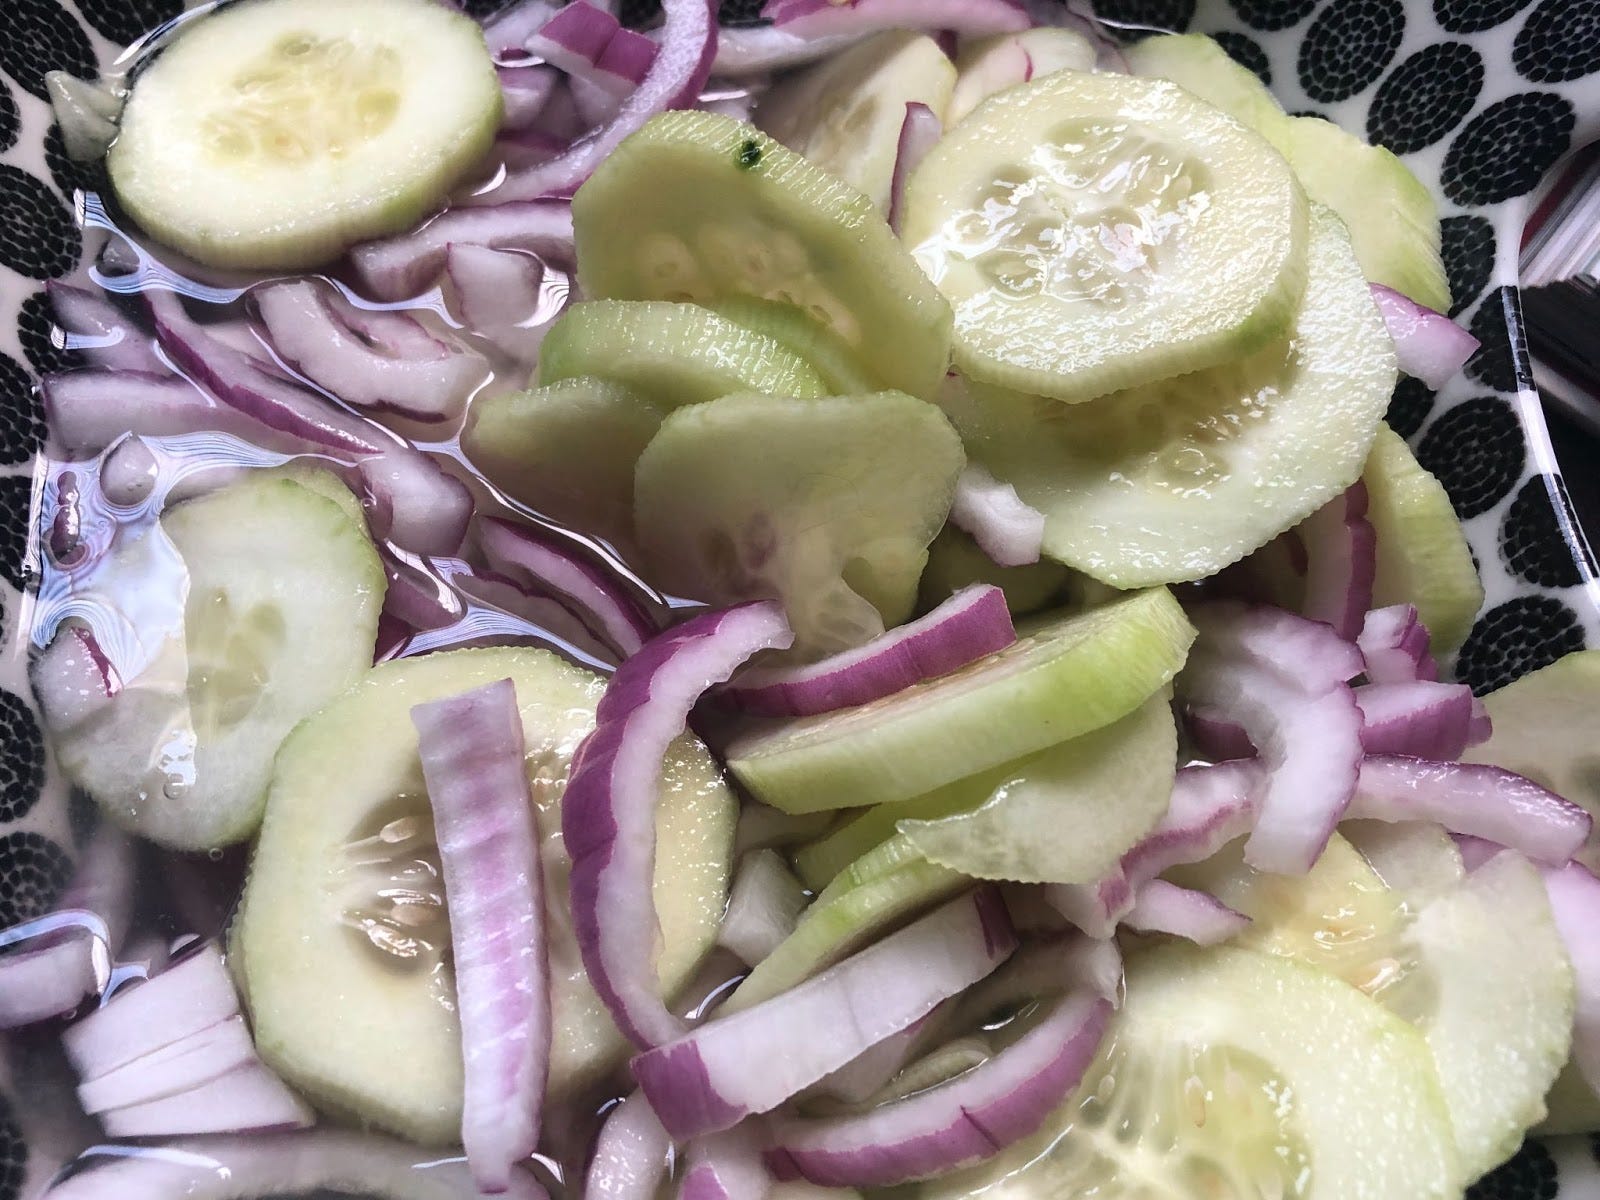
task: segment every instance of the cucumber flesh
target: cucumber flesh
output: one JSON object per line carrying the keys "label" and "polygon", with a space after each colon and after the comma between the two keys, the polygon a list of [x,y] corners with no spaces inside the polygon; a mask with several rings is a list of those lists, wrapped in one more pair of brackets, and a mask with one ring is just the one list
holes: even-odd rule
{"label": "cucumber flesh", "polygon": [[635,530],[653,583],[677,594],[716,603],[775,597],[784,603],[800,655],[818,656],[859,645],[910,615],[929,543],[944,522],[964,460],[959,439],[937,408],[901,393],[803,400],[757,395],[732,396],[670,414],[638,462],[635,491]]}
{"label": "cucumber flesh", "polygon": [[754,115],[755,123],[772,137],[864,193],[881,212],[887,212],[901,129],[908,103],[922,103],[936,113],[944,112],[956,83],[956,68],[932,37],[908,31],[892,31],[875,36],[849,50],[778,83],[761,98]]}
{"label": "cucumber flesh", "polygon": [[[355,682],[369,666],[384,589],[382,567],[348,491],[342,504],[285,477],[263,473],[166,511],[159,527],[187,573],[183,625],[155,648],[153,659],[109,700],[78,719],[55,724],[49,704],[45,714],[61,766],[119,825],[168,847],[203,851],[249,838],[261,819],[274,753],[294,725]],[[47,672],[56,646],[39,667]],[[150,585],[142,574],[129,587]]]}
{"label": "cucumber flesh", "polygon": [[[1463,761],[1489,763],[1523,774],[1590,812],[1600,823],[1600,747],[1573,733],[1573,717],[1600,711],[1600,649],[1575,652],[1482,698],[1494,726],[1490,740],[1465,752]],[[1600,835],[1593,834],[1576,858],[1592,871],[1600,872]]]}
{"label": "cucumber flesh", "polygon": [[1448,496],[1436,478],[1418,464],[1404,440],[1385,425],[1380,426],[1362,477],[1369,499],[1367,517],[1376,535],[1377,567],[1373,590],[1373,608],[1406,603],[1414,604],[1422,621],[1428,628],[1434,654],[1451,654],[1465,641],[1485,596],[1469,546]]}
{"label": "cucumber flesh", "polygon": [[201,262],[223,267],[286,269],[321,265],[356,241],[402,231],[433,210],[490,148],[500,117],[502,96],[478,23],[430,0],[255,0],[219,9],[191,23],[136,80],[106,164],[117,196],[134,220],[153,236]]}
{"label": "cucumber flesh", "polygon": [[907,800],[968,776],[1103,727],[1131,713],[1177,674],[1195,634],[1175,599],[1162,588],[1130,595],[1085,613],[1042,621],[1020,630],[1018,642],[965,668],[860,707],[789,721],[763,723],[734,741],[727,754],[729,769],[760,801],[792,813]]}
{"label": "cucumber flesh", "polygon": [[1097,52],[1086,38],[1068,29],[1043,26],[1035,29],[983,39],[963,49],[957,58],[955,87],[944,113],[945,127],[952,127],[968,116],[988,97],[998,92],[1062,70],[1091,71],[1095,67]]}
{"label": "cucumber flesh", "polygon": [[1211,38],[1197,33],[1146,38],[1124,51],[1136,74],[1171,80],[1263,135],[1288,160],[1310,199],[1335,211],[1349,227],[1357,258],[1370,282],[1384,284],[1439,312],[1449,311],[1451,300],[1440,254],[1440,225],[1434,198],[1401,161],[1385,148],[1371,146],[1330,122],[1314,117],[1289,118],[1254,73],[1234,60]]}
{"label": "cucumber flesh", "polygon": [[734,297],[709,306],[721,316],[772,339],[807,362],[821,377],[827,395],[865,394],[876,390],[876,384],[853,350],[834,331],[792,305],[746,297]]}
{"label": "cucumber flesh", "polygon": [[1043,548],[1048,555],[1117,588],[1202,579],[1237,561],[1336,497],[1359,477],[1392,391],[1397,370],[1391,344],[1338,218],[1321,209],[1314,213],[1309,282],[1291,337],[1236,363],[1067,408],[1053,401],[971,384],[947,387],[942,403],[974,457],[1048,517]]}
{"label": "cucumber flesh", "polygon": [[553,325],[540,348],[538,378],[543,387],[578,377],[597,377],[627,386],[665,409],[701,403],[734,393],[750,391],[810,398],[827,392],[821,377],[804,359],[772,339],[696,305],[661,302],[593,301],[574,305]]}
{"label": "cucumber flesh", "polygon": [[955,783],[943,790],[964,796],[959,812],[938,819],[903,819],[896,828],[929,860],[978,878],[1035,883],[1088,883],[1103,877],[1163,817],[1172,794],[1177,748],[1176,729],[1167,692],[1163,689],[1122,720],[999,769]]}
{"label": "cucumber flesh", "polygon": [[634,464],[662,423],[662,411],[634,389],[604,379],[584,375],[541,388],[474,399],[462,437],[463,451],[484,476],[508,495],[556,521],[623,546],[632,544]]}
{"label": "cucumber flesh", "polygon": [[1033,1200],[1092,1195],[1098,1200],[1145,1200],[1157,1197],[1296,1197],[1302,1200],[1445,1200],[1463,1193],[1448,1122],[1427,1045],[1412,1028],[1338,980],[1294,962],[1235,948],[1202,949],[1172,945],[1137,954],[1127,964],[1126,1000],[1080,1088],[1039,1131],[982,1164],[906,1189],[920,1200],[951,1200],[980,1194],[986,1200]]}
{"label": "cucumber flesh", "polygon": [[1308,218],[1305,196],[1282,157],[1259,136],[1169,82],[1121,75],[1063,71],[995,95],[944,137],[914,173],[906,193],[903,238],[955,309],[956,365],[972,379],[1073,402],[1225,363],[1268,345],[1287,331],[1305,286]]}
{"label": "cucumber flesh", "polygon": [[[552,1097],[571,1097],[621,1060],[627,1045],[589,984],[574,942],[566,896],[568,863],[560,833],[560,802],[572,755],[591,727],[605,680],[540,649],[461,650],[384,664],[292,734],[281,751],[236,925],[237,968],[249,981],[249,1003],[259,1051],[272,1068],[321,1107],[430,1145],[450,1144],[459,1137],[463,1081],[446,920],[436,882],[437,860],[410,708],[414,705],[510,677],[521,708],[546,884],[555,1037],[549,1082]],[[668,993],[684,985],[717,936],[729,874],[736,805],[712,759],[692,737],[673,743],[658,808],[655,897],[662,935],[659,970]]]}
{"label": "cucumber flesh", "polygon": [[828,327],[859,355],[878,385],[925,397],[932,395],[948,368],[952,317],[946,304],[865,196],[749,125],[712,113],[672,112],[654,118],[605,159],[574,199],[574,227],[582,290],[593,298],[714,302],[744,295],[793,305]]}
{"label": "cucumber flesh", "polygon": [[928,561],[919,588],[919,607],[930,611],[962,588],[979,582],[1000,587],[1005,595],[1008,608],[1014,616],[1026,615],[1047,607],[1068,593],[1073,574],[1067,568],[1048,560],[1016,567],[1002,567],[992,561],[965,532],[948,524],[930,545]]}

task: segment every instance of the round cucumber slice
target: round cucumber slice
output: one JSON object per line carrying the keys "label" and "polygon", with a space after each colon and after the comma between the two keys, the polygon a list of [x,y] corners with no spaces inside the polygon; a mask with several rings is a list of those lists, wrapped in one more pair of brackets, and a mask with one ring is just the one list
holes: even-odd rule
{"label": "round cucumber slice", "polygon": [[1381,425],[1362,476],[1369,498],[1367,517],[1376,535],[1377,567],[1373,588],[1373,607],[1412,603],[1429,633],[1435,654],[1451,654],[1464,642],[1483,603],[1484,592],[1472,554],[1448,496],[1437,479],[1418,464],[1405,441],[1386,425]]}
{"label": "round cucumber slice", "polygon": [[944,123],[947,128],[955,125],[973,112],[983,100],[998,92],[1062,70],[1093,71],[1098,53],[1085,37],[1068,29],[1048,26],[979,40],[962,49],[956,61],[957,77],[955,87],[944,113]]}
{"label": "round cucumber slice", "polygon": [[403,230],[434,209],[489,149],[499,121],[501,101],[496,73],[477,22],[430,0],[255,0],[218,9],[193,23],[138,76],[106,163],[116,195],[137,223],[151,234],[201,262],[223,267],[285,269],[323,264],[357,241]]}
{"label": "round cucumber slice", "polygon": [[1321,209],[1314,214],[1309,283],[1290,339],[1225,366],[1074,406],[977,385],[947,387],[943,404],[973,456],[1048,517],[1043,549],[1049,555],[1118,589],[1203,578],[1242,558],[1326,503],[1359,477],[1391,394],[1397,370],[1391,344],[1337,217]]}
{"label": "round cucumber slice", "polygon": [[742,296],[719,301],[709,306],[718,314],[751,330],[771,338],[806,361],[819,373],[829,395],[865,394],[876,390],[876,384],[853,350],[831,329],[792,305]]}
{"label": "round cucumber slice", "polygon": [[544,386],[583,376],[602,378],[630,387],[665,409],[701,403],[741,391],[809,398],[823,395],[827,390],[820,375],[801,357],[771,338],[694,304],[659,302],[593,301],[574,305],[552,326],[539,351],[539,382]]}
{"label": "round cucumber slice", "polygon": [[908,31],[892,31],[878,35],[776,85],[761,98],[754,115],[755,123],[771,136],[864,193],[881,212],[887,211],[907,103],[922,103],[936,113],[944,112],[956,83],[956,67],[932,37]]}
{"label": "round cucumber slice", "polygon": [[674,112],[655,117],[607,158],[574,197],[573,213],[581,287],[592,298],[713,302],[743,295],[794,305],[835,332],[858,354],[879,385],[926,397],[933,394],[948,367],[951,336],[950,310],[865,196],[749,125],[712,113]]}
{"label": "round cucumber slice", "polygon": [[[384,588],[382,567],[348,491],[341,503],[288,478],[264,473],[166,511],[153,538],[165,535],[187,575],[182,627],[153,647],[153,658],[105,703],[74,716],[45,703],[54,746],[63,769],[121,825],[164,845],[183,850],[207,850],[247,839],[260,822],[275,750],[296,724],[356,681],[370,665]],[[75,634],[65,629],[40,661],[39,672],[49,674],[54,657],[75,645]],[[151,579],[138,573],[127,586],[148,587]]]}
{"label": "round cucumber slice", "polygon": [[623,546],[632,543],[634,464],[661,425],[662,411],[634,389],[600,378],[581,376],[545,387],[473,400],[460,444],[469,459],[491,482],[517,500],[556,521]]}
{"label": "round cucumber slice", "polygon": [[1169,80],[1273,141],[1276,127],[1288,119],[1278,102],[1256,73],[1233,59],[1212,37],[1202,34],[1168,34],[1141,39],[1123,51],[1131,70],[1138,75]]}
{"label": "round cucumber slice", "polygon": [[[1523,774],[1574,803],[1579,804],[1600,820],[1600,748],[1575,732],[1573,721],[1600,709],[1600,650],[1577,651],[1482,698],[1494,727],[1489,741],[1467,750],[1462,761],[1493,764]],[[1600,835],[1593,833],[1577,859],[1593,871],[1600,871]]]}
{"label": "round cucumber slice", "polygon": [[[605,680],[540,649],[462,650],[385,664],[291,735],[280,753],[236,928],[237,968],[247,979],[257,1046],[265,1061],[317,1104],[430,1145],[452,1143],[459,1135],[463,1084],[460,1039],[432,829],[410,710],[413,705],[511,677],[521,707],[547,890],[555,1038],[550,1074],[552,1095],[569,1095],[621,1060],[626,1044],[588,983],[572,935],[566,895],[568,864],[560,832],[560,802],[573,752],[591,728]],[[658,809],[655,896],[663,940],[659,965],[664,988],[682,987],[717,936],[728,881],[736,807],[712,759],[692,737],[673,746]]]}
{"label": "round cucumber slice", "polygon": [[1173,678],[1182,665],[1195,633],[1175,599],[1162,588],[1122,598],[1087,612],[1022,628],[1016,643],[965,668],[859,707],[761,726],[739,737],[728,749],[728,768],[758,799],[781,810],[797,813],[906,800],[965,777],[1103,727],[1131,713]]}
{"label": "round cucumber slice", "polygon": [[1165,815],[1172,793],[1177,750],[1176,727],[1165,688],[1121,720],[1001,768],[954,783],[941,791],[960,795],[964,801],[952,815],[930,819],[902,819],[896,828],[929,860],[978,878],[1035,883],[1088,883],[1103,877]]}
{"label": "round cucumber slice", "polygon": [[638,462],[635,491],[635,530],[654,584],[678,594],[715,603],[775,597],[784,603],[800,654],[818,656],[857,646],[910,616],[929,543],[944,522],[964,460],[958,436],[936,407],[898,393],[805,400],[755,395],[731,396],[670,414]]}
{"label": "round cucumber slice", "polygon": [[1038,1133],[975,1167],[907,1189],[922,1200],[949,1200],[981,1194],[986,1200],[1025,1200],[1092,1195],[1098,1200],[1152,1200],[1157,1197],[1294,1197],[1298,1200],[1442,1200],[1462,1195],[1449,1126],[1427,1046],[1415,1030],[1340,981],[1297,963],[1239,949],[1170,946],[1139,954],[1127,963],[1126,1000],[1081,1087]]}
{"label": "round cucumber slice", "polygon": [[957,366],[973,379],[1074,402],[1223,363],[1259,349],[1287,332],[1306,282],[1307,202],[1287,163],[1261,137],[1167,81],[1065,70],[994,96],[947,135],[916,170],[907,191],[903,237],[955,310]]}
{"label": "round cucumber slice", "polygon": [[[1466,1179],[1474,1179],[1507,1158],[1545,1111],[1543,1100],[1567,1057],[1573,1011],[1572,973],[1538,871],[1523,858],[1507,851],[1443,891],[1434,886],[1437,877],[1460,871],[1460,857],[1448,840],[1413,840],[1407,851],[1414,891],[1389,888],[1348,841],[1336,835],[1312,871],[1304,877],[1267,876],[1252,871],[1230,852],[1206,864],[1172,873],[1173,879],[1203,887],[1253,921],[1238,943],[1316,966],[1347,981],[1420,1029],[1433,1054]],[[1416,860],[1431,854],[1436,861],[1426,868]]]}

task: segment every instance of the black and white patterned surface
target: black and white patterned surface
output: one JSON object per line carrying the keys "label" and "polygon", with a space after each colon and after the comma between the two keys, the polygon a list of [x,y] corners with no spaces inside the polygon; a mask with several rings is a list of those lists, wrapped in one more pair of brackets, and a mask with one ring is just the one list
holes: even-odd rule
{"label": "black and white patterned surface", "polygon": [[[1488,602],[1456,664],[1461,677],[1485,692],[1582,645],[1600,646],[1600,591],[1593,559],[1574,525],[1531,385],[1514,286],[1517,242],[1529,195],[1566,150],[1594,137],[1600,112],[1600,0],[1198,0],[1098,0],[1102,14],[1118,21],[1219,33],[1228,52],[1270,84],[1290,111],[1326,117],[1400,153],[1441,198],[1445,259],[1458,316],[1484,341],[1484,350],[1438,395],[1408,379],[1397,388],[1390,419],[1443,482],[1462,516],[1484,578]],[[31,461],[43,434],[32,382],[63,362],[40,290],[45,280],[73,276],[82,259],[73,217],[74,192],[96,177],[66,159],[44,98],[44,72],[58,67],[85,76],[119,46],[183,10],[180,0],[5,0],[0,3],[0,643],[0,927],[46,909],[67,879],[85,831],[48,764],[25,680],[25,650],[16,634],[32,500]],[[1600,1200],[1600,1170],[1588,1139],[1571,1139],[1532,1149],[1471,1189],[1470,1200]],[[0,1085],[0,1200],[19,1200],[60,1161],[53,1148],[25,1137],[25,1120]],[[759,0],[726,0],[724,19],[748,20]],[[475,15],[495,9],[499,0],[466,0]],[[636,16],[651,0],[626,0],[625,8]]]}

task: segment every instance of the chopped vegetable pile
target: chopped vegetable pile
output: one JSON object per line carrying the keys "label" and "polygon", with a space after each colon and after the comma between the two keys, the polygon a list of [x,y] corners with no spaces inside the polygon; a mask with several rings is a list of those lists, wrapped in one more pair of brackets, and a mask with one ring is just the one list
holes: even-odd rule
{"label": "chopped vegetable pile", "polygon": [[1600,696],[1595,654],[1577,654],[1480,700],[1448,670],[1484,596],[1445,491],[1382,420],[1400,372],[1439,387],[1478,346],[1451,320],[1433,201],[1398,160],[1318,119],[1292,116],[1206,36],[1150,36],[1125,48],[1068,4],[1003,0],[767,0],[759,23],[721,29],[707,0],[671,0],[641,29],[598,0],[518,0],[482,25],[438,0],[240,0],[189,16],[144,53],[134,76],[55,83],[73,153],[104,160],[110,189],[80,206],[107,244],[83,279],[50,287],[57,323],[84,366],[46,379],[33,682],[57,763],[105,817],[59,912],[0,935],[0,1025],[58,1037],[106,1138],[47,1190],[55,1200],[174,1194],[711,1198],[1193,1196],[1381,1200],[1459,1197],[1535,1128],[1600,1129],[1600,865],[1574,713]]}

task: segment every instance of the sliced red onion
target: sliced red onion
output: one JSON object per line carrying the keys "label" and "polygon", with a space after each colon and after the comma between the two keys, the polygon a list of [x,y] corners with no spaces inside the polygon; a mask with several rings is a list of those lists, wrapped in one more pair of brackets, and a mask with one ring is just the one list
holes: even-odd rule
{"label": "sliced red onion", "polygon": [[[370,324],[365,338],[341,318],[341,309],[352,306],[338,303],[314,282],[304,279],[270,285],[253,293],[255,305],[271,345],[291,367],[350,406],[366,412],[393,414],[415,422],[436,423],[458,420],[468,397],[487,377],[487,367],[480,358],[429,336],[421,325],[412,321],[418,334],[397,345],[372,337]],[[412,320],[389,313],[391,319]]]}
{"label": "sliced red onion", "polygon": [[647,76],[626,100],[613,122],[575,146],[569,154],[542,166],[509,174],[490,196],[493,202],[527,200],[553,195],[570,196],[616,146],[656,114],[669,108],[692,107],[709,76],[717,45],[716,0],[663,0],[664,22],[660,30],[659,52]]}
{"label": "sliced red onion", "polygon": [[481,207],[456,207],[436,216],[411,233],[360,245],[351,250],[351,262],[358,278],[376,300],[397,301],[414,297],[435,281],[443,269],[451,244],[485,246],[498,249],[525,249],[567,263],[573,259],[571,205],[563,200],[532,200]]}
{"label": "sliced red onion", "polygon": [[[891,177],[888,223],[896,233],[900,232],[905,190],[912,174],[942,137],[943,125],[939,115],[921,101],[907,102],[897,144],[896,157]],[[1022,502],[1012,487],[999,484],[980,467],[971,464],[960,478],[965,483],[972,472],[979,472],[992,488],[1002,488],[1010,495],[996,497],[980,488],[972,495],[973,483],[967,482],[966,517],[988,528],[986,516],[996,524],[998,530],[989,536],[1004,548],[1019,536],[1018,521],[1021,515],[1032,514],[1037,517],[1038,531],[1042,539],[1044,518]],[[952,511],[951,519],[974,534],[991,558],[995,557],[995,550],[984,543],[984,538]],[[1027,539],[1032,526],[1031,517],[1019,533]],[[959,509],[964,500],[959,482],[956,503]],[[1032,557],[1021,561],[1037,561],[1039,549],[1035,543]],[[1019,552],[1026,553],[1027,540]],[[997,509],[993,506],[996,500],[1001,501]]]}
{"label": "sliced red onion", "polygon": [[660,932],[652,894],[656,801],[663,759],[672,741],[683,733],[691,710],[707,688],[724,681],[755,652],[790,646],[793,636],[778,604],[761,601],[701,615],[652,640],[619,667],[598,707],[595,730],[582,742],[562,802],[562,829],[571,863],[570,898],[576,940],[591,982],[625,1035],[643,1048],[671,1040],[685,1031],[685,1023],[668,1011],[660,995],[654,960]]}
{"label": "sliced red onion", "polygon": [[762,1162],[761,1151],[755,1132],[746,1127],[696,1139],[687,1149],[685,1172],[678,1188],[678,1200],[765,1200],[774,1182]]}
{"label": "sliced red onion", "polygon": [[515,63],[529,56],[525,45],[559,10],[559,4],[546,0],[521,0],[500,12],[484,25],[484,34],[487,48],[498,63]]}
{"label": "sliced red onion", "polygon": [[621,26],[615,16],[583,0],[574,0],[558,10],[524,44],[529,53],[568,74],[580,74],[593,67]]}
{"label": "sliced red onion", "polygon": [[1296,528],[1308,558],[1301,611],[1307,618],[1330,625],[1340,637],[1353,642],[1361,631],[1366,613],[1371,606],[1377,565],[1375,529],[1367,519],[1368,492],[1360,480],[1345,493],[1311,515]]}
{"label": "sliced red onion", "polygon": [[872,32],[865,29],[829,37],[809,37],[772,26],[722,28],[718,36],[712,74],[725,78],[743,78],[792,68],[820,61],[864,40]]}
{"label": "sliced red onion", "polygon": [[52,437],[70,457],[84,457],[100,452],[129,432],[143,436],[161,437],[204,432],[222,432],[280,449],[300,448],[298,439],[284,437],[244,414],[204,394],[185,378],[132,371],[85,370],[43,376],[40,392]]}
{"label": "sliced red onion", "polygon": [[565,539],[559,539],[531,525],[485,517],[478,525],[480,545],[491,566],[502,574],[567,598],[582,612],[592,617],[596,631],[624,657],[634,654],[658,631],[656,624],[620,584],[614,573],[603,570],[581,555]]}
{"label": "sliced red onion", "polygon": [[1320,855],[1354,793],[1361,755],[1361,715],[1346,681],[1362,672],[1361,655],[1326,625],[1278,610],[1229,604],[1206,605],[1192,614],[1201,636],[1178,682],[1179,693],[1189,705],[1240,724],[1269,774],[1256,825],[1245,847],[1246,862],[1258,869],[1277,873],[1304,874]]}
{"label": "sliced red onion", "polygon": [[805,37],[825,37],[860,31],[874,32],[893,29],[913,29],[925,32],[951,31],[962,37],[983,37],[1027,30],[1034,24],[1024,8],[1011,0],[843,0],[768,0],[761,13],[779,28]]}
{"label": "sliced red onion", "polygon": [[111,1003],[68,1028],[62,1035],[63,1047],[81,1079],[96,1079],[141,1057],[177,1043],[239,1013],[238,997],[217,946],[208,943],[146,982],[121,992]]}
{"label": "sliced red onion", "polygon": [[1161,879],[1153,879],[1139,889],[1131,906],[1121,919],[1123,924],[1138,931],[1173,935],[1203,946],[1215,945],[1227,941],[1241,933],[1251,925],[1250,919],[1204,892],[1185,888]]}
{"label": "sliced red onion", "polygon": [[484,1193],[501,1193],[509,1187],[512,1167],[537,1149],[552,1039],[550,976],[544,917],[543,885],[521,719],[514,684],[507,678],[470,692],[415,706],[410,713],[418,732],[421,762],[436,831],[447,898],[465,1068],[462,1139],[476,1183]]}
{"label": "sliced red onion", "polygon": [[244,1016],[236,1014],[207,1028],[80,1084],[76,1091],[83,1111],[92,1115],[156,1101],[191,1091],[229,1072],[259,1062]]}
{"label": "sliced red onion", "polygon": [[[227,1200],[276,1195],[371,1195],[397,1200],[441,1200],[474,1192],[461,1158],[423,1161],[429,1157],[412,1146],[365,1134],[330,1129],[232,1138],[215,1137],[150,1146],[98,1146],[87,1152],[77,1169],[63,1176],[44,1195],[53,1200]],[[529,1172],[517,1171],[510,1196],[517,1200],[546,1200],[546,1194]]]}
{"label": "sliced red onion", "polygon": [[1168,810],[1155,829],[1124,855],[1117,871],[1095,885],[1051,885],[1044,890],[1048,901],[1067,919],[1093,937],[1109,937],[1120,917],[1134,901],[1137,889],[1175,866],[1204,861],[1228,843],[1249,833],[1254,823],[1265,778],[1262,768],[1254,761],[1238,761],[1209,766],[1186,767],[1177,773]]}
{"label": "sliced red onion", "polygon": [[371,500],[369,508],[379,532],[397,545],[420,554],[451,555],[462,544],[474,504],[470,491],[459,479],[445,471],[432,459],[408,445],[389,444],[382,454],[364,459],[356,465],[360,481]]}
{"label": "sliced red onion", "polygon": [[1380,684],[1438,680],[1438,668],[1430,653],[1430,636],[1413,605],[1398,605],[1370,611],[1366,616],[1356,641],[1363,658],[1365,674],[1370,682]]}
{"label": "sliced red onion", "polygon": [[1494,732],[1492,719],[1483,701],[1473,696],[1471,716],[1469,720],[1467,742],[1469,747],[1480,745],[1488,741]]}
{"label": "sliced red onion", "polygon": [[570,296],[570,282],[560,271],[547,271],[541,260],[527,253],[470,245],[452,245],[447,252],[445,269],[461,321],[476,334],[489,339],[510,356],[528,362],[533,362],[551,321],[561,312]]}
{"label": "sliced red onion", "polygon": [[1430,388],[1437,390],[1457,374],[1480,346],[1479,340],[1446,316],[1417,304],[1398,292],[1379,284],[1372,284],[1371,293],[1395,346],[1399,369],[1405,374],[1420,380]]}
{"label": "sliced red onion", "polygon": [[1543,875],[1554,918],[1572,964],[1576,994],[1572,1058],[1584,1080],[1596,1094],[1600,1096],[1600,881],[1582,864],[1571,862],[1559,868],[1544,868]]}
{"label": "sliced red onion", "polygon": [[807,893],[780,856],[772,850],[759,850],[744,856],[735,874],[718,937],[718,944],[735,954],[748,966],[753,966],[766,957],[793,932],[800,914],[807,904]]}
{"label": "sliced red onion", "polygon": [[1469,686],[1416,680],[1408,683],[1369,684],[1354,688],[1355,699],[1362,712],[1362,745],[1367,754],[1400,755],[1436,760],[1459,760],[1471,740],[1476,703]]}
{"label": "sliced red onion", "polygon": [[113,370],[142,372],[157,375],[169,373],[167,367],[156,354],[149,338],[103,295],[52,280],[45,285],[57,322],[67,335],[63,349],[76,350],[92,365]]}
{"label": "sliced red onion", "polygon": [[[507,132],[496,140],[495,152],[508,168],[515,169],[540,165],[558,157],[570,148],[570,140],[537,128]],[[446,274],[450,270],[447,259]]]}
{"label": "sliced red onion", "polygon": [[514,131],[528,129],[539,118],[559,82],[558,73],[552,68],[540,66],[497,67],[503,105],[501,129]]}
{"label": "sliced red onion", "polygon": [[1002,566],[1019,566],[1038,562],[1045,524],[1044,515],[1024,503],[1011,485],[996,479],[980,466],[970,464],[959,477],[950,517],[952,523],[969,533],[992,561]]}
{"label": "sliced red onion", "polygon": [[832,1187],[878,1187],[931,1177],[979,1161],[1035,1132],[1080,1082],[1106,1032],[1113,1010],[1110,1001],[1084,988],[1059,997],[1033,1028],[996,1055],[942,1085],[861,1114],[821,1120],[791,1119],[778,1122],[773,1134],[775,1153],[811,1182]]}
{"label": "sliced red onion", "polygon": [[813,1091],[853,1104],[865,1103],[892,1081],[917,1053],[924,1037],[933,1029],[948,1006],[959,1001],[952,1000],[938,1006],[926,1016],[868,1048],[848,1063],[826,1076],[814,1086]]}
{"label": "sliced red onion", "polygon": [[592,1200],[654,1200],[658,1188],[671,1168],[673,1149],[672,1141],[646,1099],[639,1093],[633,1093],[613,1109],[602,1126],[584,1182],[584,1195]]}
{"label": "sliced red onion", "polygon": [[1002,589],[981,583],[962,589],[925,616],[887,632],[862,646],[801,667],[750,670],[742,674],[721,693],[748,712],[770,715],[810,715],[864,704],[956,670],[1012,644],[1017,639]]}
{"label": "sliced red onion", "polygon": [[630,86],[619,93],[619,98],[645,81],[659,51],[655,40],[623,26],[612,38],[596,64],[603,74],[598,82],[619,80]]}
{"label": "sliced red onion", "polygon": [[1481,838],[1518,851],[1548,866],[1562,866],[1584,845],[1592,825],[1589,813],[1520,775],[1493,766],[1431,761],[1400,756],[1369,756],[1361,763],[1358,787],[1346,815],[1350,819],[1373,819],[1391,822],[1426,820],[1435,822],[1451,832]]}
{"label": "sliced red onion", "polygon": [[1198,754],[1214,763],[1256,757],[1256,749],[1243,727],[1236,722],[1204,709],[1189,708],[1184,714],[1185,728]]}
{"label": "sliced red onion", "polygon": [[6,931],[10,940],[6,954],[0,958],[0,1030],[14,1029],[72,1012],[86,998],[100,991],[106,979],[108,954],[103,936],[103,925],[92,913],[63,911],[41,921],[25,922]]}
{"label": "sliced red onion", "polygon": [[736,1014],[716,1019],[633,1059],[633,1074],[669,1133],[681,1140],[730,1128],[749,1115],[766,1112],[854,1059],[864,1050],[926,1015],[940,1002],[987,975],[1015,949],[1016,940],[998,893],[986,888],[961,897],[790,990]]}
{"label": "sliced red onion", "polygon": [[314,1123],[316,1115],[269,1070],[257,1062],[226,1073],[187,1092],[128,1107],[101,1112],[98,1118],[108,1134],[114,1137],[156,1137],[269,1130],[274,1131],[305,1128]]}

